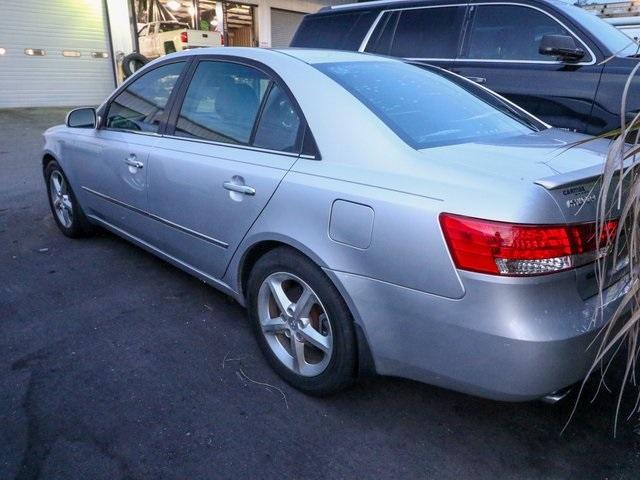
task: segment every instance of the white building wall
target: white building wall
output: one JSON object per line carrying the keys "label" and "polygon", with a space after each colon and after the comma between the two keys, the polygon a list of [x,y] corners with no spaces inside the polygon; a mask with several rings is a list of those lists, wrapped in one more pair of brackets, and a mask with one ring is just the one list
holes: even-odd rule
{"label": "white building wall", "polygon": [[257,2],[247,2],[257,6],[257,21],[259,44],[260,47],[267,48],[271,47],[271,8],[303,13],[315,13],[321,8],[330,5],[352,3],[348,0],[326,1],[318,0],[314,1],[308,0],[257,0]]}

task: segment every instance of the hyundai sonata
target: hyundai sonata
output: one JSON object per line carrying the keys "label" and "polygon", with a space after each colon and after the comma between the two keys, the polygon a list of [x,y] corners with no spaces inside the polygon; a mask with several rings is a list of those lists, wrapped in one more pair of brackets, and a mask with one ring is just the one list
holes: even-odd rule
{"label": "hyundai sonata", "polygon": [[[607,250],[596,250],[595,199],[607,142],[597,141],[573,145],[584,136],[552,128],[487,89],[447,72],[371,55],[332,51],[223,48],[193,50],[164,57],[147,65],[121,86],[97,109],[77,109],[69,113],[65,125],[48,129],[42,163],[53,216],[61,231],[72,238],[88,234],[95,225],[106,228],[225,292],[247,307],[260,347],[275,370],[292,385],[312,394],[327,394],[351,384],[362,370],[410,378],[493,399],[526,400],[545,396],[581,380],[594,355],[588,347],[623,293],[625,279],[613,272],[608,279],[603,315],[596,315],[599,304],[593,262]],[[614,217],[606,225],[604,235],[617,228]]]}

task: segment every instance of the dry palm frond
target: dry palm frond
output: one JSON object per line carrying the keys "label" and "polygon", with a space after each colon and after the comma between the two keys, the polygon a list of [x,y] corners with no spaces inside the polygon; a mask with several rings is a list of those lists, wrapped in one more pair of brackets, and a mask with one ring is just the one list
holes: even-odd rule
{"label": "dry palm frond", "polygon": [[[636,389],[636,400],[629,416],[640,412],[640,384],[637,377],[640,346],[640,140],[640,112],[627,122],[627,102],[632,82],[640,68],[639,61],[627,80],[623,93],[621,109],[621,127],[598,137],[611,139],[600,182],[601,188],[598,199],[596,219],[597,223],[596,248],[607,247],[599,245],[601,235],[604,231],[607,219],[618,216],[619,222],[615,238],[610,238],[608,242],[612,258],[598,260],[595,267],[599,290],[599,307],[595,314],[608,323],[596,338],[597,350],[594,361],[582,385],[575,405],[565,429],[573,416],[587,380],[597,371],[602,375],[595,395],[603,388],[608,389],[604,379],[614,357],[625,354],[626,364],[618,394],[614,422],[615,435],[625,388],[630,385]],[[626,268],[626,289],[610,319],[604,319],[606,290],[612,269]],[[582,144],[594,140],[588,139],[578,142]]]}

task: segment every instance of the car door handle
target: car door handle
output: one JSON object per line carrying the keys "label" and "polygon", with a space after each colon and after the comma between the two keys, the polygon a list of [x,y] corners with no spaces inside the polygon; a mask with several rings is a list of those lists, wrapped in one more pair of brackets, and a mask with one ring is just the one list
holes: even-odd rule
{"label": "car door handle", "polygon": [[467,79],[479,84],[485,84],[487,80],[483,77],[471,76],[465,76]]}
{"label": "car door handle", "polygon": [[240,193],[251,196],[255,195],[256,191],[253,187],[242,185],[237,184],[230,181],[225,181],[222,186],[227,190]]}
{"label": "car door handle", "polygon": [[127,158],[126,158],[124,162],[129,166],[139,169],[142,169],[144,165],[142,162],[136,160],[136,155],[132,155]]}

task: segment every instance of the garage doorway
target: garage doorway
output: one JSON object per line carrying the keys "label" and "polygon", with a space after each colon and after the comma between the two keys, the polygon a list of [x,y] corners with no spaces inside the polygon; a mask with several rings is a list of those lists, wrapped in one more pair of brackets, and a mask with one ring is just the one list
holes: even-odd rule
{"label": "garage doorway", "polygon": [[258,46],[255,17],[255,6],[248,4],[229,2],[223,2],[223,8],[224,14],[227,45],[232,46],[238,46],[251,47]]}
{"label": "garage doorway", "polygon": [[243,3],[212,0],[135,0],[134,6],[139,49],[139,53],[151,59],[175,52],[193,48],[223,46],[257,46],[257,40],[255,16],[255,6]]}
{"label": "garage doorway", "polygon": [[305,14],[297,12],[290,11],[271,8],[271,48],[280,48],[289,47],[291,41]]}
{"label": "garage doorway", "polygon": [[113,73],[104,6],[102,0],[87,0],[80,2],[41,0],[3,2],[0,18],[0,108],[98,105],[113,90],[115,81]]}

